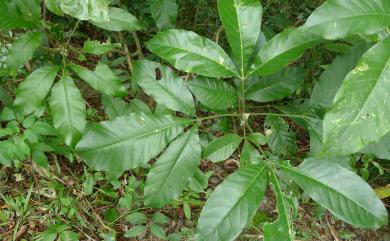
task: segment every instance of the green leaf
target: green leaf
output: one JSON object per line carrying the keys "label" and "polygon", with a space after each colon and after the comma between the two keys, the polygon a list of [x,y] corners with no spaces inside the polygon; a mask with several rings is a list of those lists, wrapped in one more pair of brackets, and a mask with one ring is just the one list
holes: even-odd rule
{"label": "green leaf", "polygon": [[349,72],[355,68],[358,62],[362,56],[364,52],[366,52],[370,45],[371,44],[364,43],[349,49],[347,53],[343,55],[336,58],[333,62],[329,68],[327,68],[321,76],[319,80],[315,85],[313,91],[311,95],[310,102],[311,105],[325,109],[331,106],[337,91],[342,84],[344,79]]}
{"label": "green leaf", "polygon": [[237,97],[237,93],[233,86],[225,82],[218,79],[202,77],[200,76],[188,82],[189,87],[199,101],[204,105],[209,108],[216,110],[225,110],[232,107],[236,104]]}
{"label": "green leaf", "polygon": [[301,28],[293,28],[284,31],[274,37],[261,47],[258,53],[255,58],[254,63],[251,68],[247,76],[260,75],[269,75],[274,73],[278,71],[288,64],[292,61],[298,58],[303,54],[305,50],[314,46],[322,42],[321,38],[314,33],[308,30]]}
{"label": "green leaf", "polygon": [[16,108],[22,111],[26,115],[27,115],[35,111],[42,103],[49,92],[56,77],[59,67],[55,66],[47,66],[36,70],[25,79],[18,87],[16,91],[16,96],[14,104]]}
{"label": "green leaf", "polygon": [[227,35],[233,54],[239,67],[241,76],[244,76],[246,70],[249,64],[250,59],[254,52],[260,33],[263,11],[261,4],[258,0],[218,0],[218,6],[219,14]]}
{"label": "green leaf", "polygon": [[160,226],[156,224],[152,224],[150,227],[150,230],[152,234],[158,238],[163,239],[167,238],[166,237],[166,233],[164,229]]}
{"label": "green leaf", "polygon": [[99,171],[108,171],[121,174],[123,171],[132,169],[144,164],[157,155],[165,148],[167,144],[177,136],[191,121],[184,119],[171,116],[156,116],[151,114],[141,113],[135,113],[127,116],[119,117],[113,120],[103,122],[98,125],[91,126],[90,130],[86,134],[76,147],[76,153],[93,169]]}
{"label": "green leaf", "polygon": [[198,193],[200,193],[204,191],[208,187],[208,183],[209,179],[213,173],[213,171],[210,171],[206,173],[203,173],[200,169],[196,169],[195,173],[194,174],[190,179],[188,186],[190,189]]}
{"label": "green leaf", "polygon": [[127,94],[126,88],[123,84],[119,77],[106,65],[101,62],[100,61],[96,67],[95,72],[88,69],[78,65],[72,64],[69,65],[74,72],[96,90],[108,95],[115,96],[123,96]]}
{"label": "green leaf", "polygon": [[127,221],[132,224],[136,224],[136,225],[148,223],[146,222],[148,221],[146,215],[142,214],[144,213],[135,212],[130,214],[125,217],[126,221]]}
{"label": "green leaf", "polygon": [[15,69],[19,67],[27,62],[33,58],[34,53],[39,46],[41,42],[41,40],[43,36],[41,32],[27,32],[19,37],[12,45],[9,51],[9,55],[7,57],[7,61],[6,63],[9,68]]}
{"label": "green leaf", "polygon": [[252,100],[258,102],[269,102],[273,101],[280,100],[291,95],[302,85],[304,78],[304,74],[299,68],[291,67],[287,67],[273,75],[265,77],[260,77],[256,79],[253,79],[253,84],[247,88],[245,95],[247,99]]}
{"label": "green leaf", "polygon": [[294,241],[295,233],[293,229],[293,223],[294,223],[292,211],[294,208],[289,200],[289,197],[282,191],[281,184],[278,179],[274,171],[270,171],[269,180],[273,190],[275,193],[277,202],[276,207],[279,216],[275,222],[271,223],[266,223],[263,228],[264,234],[264,241]]}
{"label": "green leaf", "polygon": [[109,18],[108,9],[109,1],[105,0],[89,0],[85,1],[75,0],[60,0],[60,6],[63,12],[76,18],[80,20],[89,20],[99,22],[107,21]]}
{"label": "green leaf", "polygon": [[153,222],[157,224],[167,224],[169,222],[169,218],[167,216],[160,212],[156,212],[158,213],[153,214],[152,219]]}
{"label": "green leaf", "polygon": [[197,240],[202,241],[233,241],[248,224],[254,215],[264,195],[267,181],[267,171],[265,166],[261,165],[251,165],[240,169],[227,178],[222,184],[217,187],[208,200],[200,215],[197,229],[199,235]]}
{"label": "green leaf", "polygon": [[261,145],[265,145],[266,143],[266,137],[261,133],[252,133],[247,136],[247,139],[254,144],[256,145],[254,146],[260,147]]}
{"label": "green leaf", "polygon": [[3,30],[19,29],[24,28],[29,28],[29,29],[38,27],[40,25],[41,17],[41,8],[40,4],[41,0],[2,0],[0,3],[0,29]]}
{"label": "green leaf", "polygon": [[59,236],[59,241],[79,241],[80,237],[81,236],[77,233],[70,231],[63,231],[65,232],[61,232]]}
{"label": "green leaf", "polygon": [[125,115],[132,113],[131,112],[127,103],[121,98],[117,98],[107,95],[102,95],[102,102],[103,108],[106,114],[109,118],[110,119],[114,119],[117,117]]}
{"label": "green leaf", "polygon": [[344,38],[351,35],[357,34],[370,35],[378,32],[390,25],[390,2],[387,0],[370,0],[366,1],[346,0],[328,0],[311,14],[308,19],[303,28],[319,34],[323,38],[332,40],[337,39]]}
{"label": "green leaf", "polygon": [[213,77],[225,77],[238,76],[237,71],[232,61],[222,48],[212,41],[200,36],[193,32],[182,30],[173,29],[171,30],[167,30],[159,33],[151,40],[147,44],[148,49],[162,58],[166,60],[176,68],[183,71],[191,73],[196,73],[204,76]]}
{"label": "green leaf", "polygon": [[150,171],[147,178],[144,191],[145,200],[144,201],[146,206],[155,207],[162,207],[167,204],[176,199],[187,186],[191,178],[196,171],[201,159],[201,149],[197,127],[193,127],[190,131],[176,139],[159,158]]}
{"label": "green leaf", "polygon": [[357,152],[368,145],[379,141],[386,133],[390,132],[390,119],[386,117],[390,114],[390,109],[386,107],[385,102],[388,96],[388,89],[390,89],[390,55],[388,51],[390,48],[390,36],[388,38],[376,44],[364,54],[357,67],[347,75],[341,87],[337,93],[332,106],[325,115],[324,122],[324,143],[322,153],[337,156],[343,156]]}
{"label": "green leaf", "polygon": [[64,16],[64,14],[60,7],[60,1],[62,0],[44,0],[45,4],[47,9],[51,11],[53,13],[59,16]]}
{"label": "green leaf", "polygon": [[12,165],[13,158],[14,159],[15,159],[14,155],[13,150],[15,144],[8,140],[4,141],[0,141],[0,163],[3,165],[8,167]]}
{"label": "green leaf", "polygon": [[81,138],[84,132],[86,125],[86,105],[79,90],[68,73],[66,71],[61,80],[56,83],[52,88],[51,97],[49,101],[50,110],[53,120],[53,126],[57,129],[59,134],[66,144],[72,148],[74,148],[77,143]]}
{"label": "green leaf", "polygon": [[376,156],[376,157],[381,159],[390,160],[390,134],[386,134],[379,142],[368,145],[367,147],[362,150],[363,153],[370,154]]}
{"label": "green leaf", "polygon": [[140,112],[151,113],[151,111],[149,107],[143,101],[136,99],[132,99],[129,104],[128,107],[130,113],[138,113]]}
{"label": "green leaf", "polygon": [[133,63],[133,73],[132,80],[136,82],[140,87],[158,103],[164,105],[170,109],[182,112],[188,115],[195,116],[195,107],[192,95],[190,91],[184,82],[184,80],[176,75],[169,67],[147,60],[141,60]]}
{"label": "green leaf", "polygon": [[262,162],[263,160],[256,148],[252,146],[253,145],[249,143],[251,142],[245,141],[240,155],[240,161],[241,165],[256,164],[258,164]]}
{"label": "green leaf", "polygon": [[113,51],[116,48],[120,47],[120,44],[114,44],[109,42],[103,43],[102,43],[99,41],[91,41],[89,40],[84,42],[83,51],[85,53],[87,53],[97,55],[101,55],[106,54]]}
{"label": "green leaf", "polygon": [[206,148],[203,153],[203,158],[209,160],[213,162],[219,162],[228,159],[239,146],[243,138],[235,134],[227,134],[209,144]]}
{"label": "green leaf", "polygon": [[312,199],[327,209],[338,218],[355,226],[366,228],[378,228],[383,225],[387,224],[387,211],[383,204],[369,185],[355,173],[333,162],[317,161],[306,161],[297,168],[294,168],[288,165],[276,164],[282,171],[286,175],[302,188]]}
{"label": "green leaf", "polygon": [[176,0],[152,0],[151,5],[151,12],[155,23],[159,30],[164,30],[168,29],[175,28],[178,10],[178,6],[177,5]]}
{"label": "green leaf", "polygon": [[285,122],[283,118],[274,116],[267,116],[264,123],[265,128],[267,128],[266,133],[267,144],[270,148],[275,154],[286,155],[295,155],[297,150],[296,139],[295,135],[289,132],[289,124]]}
{"label": "green leaf", "polygon": [[103,29],[111,31],[127,31],[131,32],[141,30],[144,28],[137,18],[127,11],[121,8],[109,7],[108,12],[108,16],[109,18],[105,21],[91,21],[92,24]]}
{"label": "green leaf", "polygon": [[135,226],[128,230],[124,235],[124,237],[129,238],[135,237],[143,233],[145,233],[146,229],[146,226],[140,225],[139,226]]}

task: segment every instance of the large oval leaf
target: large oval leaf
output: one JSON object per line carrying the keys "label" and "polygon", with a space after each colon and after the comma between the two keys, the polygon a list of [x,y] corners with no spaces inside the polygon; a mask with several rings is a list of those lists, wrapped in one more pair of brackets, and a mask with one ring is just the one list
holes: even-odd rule
{"label": "large oval leaf", "polygon": [[191,73],[197,73],[204,76],[215,77],[225,77],[238,76],[237,71],[232,61],[222,48],[214,42],[199,35],[193,32],[182,30],[173,29],[171,30],[167,30],[159,33],[151,40],[147,44],[149,50],[164,59],[165,59],[176,68],[183,71]]}
{"label": "large oval leaf", "polygon": [[50,110],[53,120],[53,124],[59,133],[60,136],[64,139],[66,144],[72,148],[74,148],[77,143],[81,138],[85,128],[86,124],[86,108],[85,103],[79,90],[68,73],[65,73],[61,80],[54,85],[51,92],[51,97],[49,101]]}
{"label": "large oval leaf", "polygon": [[258,0],[218,0],[218,8],[220,17],[225,29],[232,51],[240,70],[240,73],[243,77],[256,46],[260,33],[263,10],[261,4]]}
{"label": "large oval leaf", "polygon": [[121,117],[109,121],[102,122],[98,125],[92,125],[90,129],[78,144],[76,148],[76,153],[93,169],[99,171],[107,171],[121,173],[144,164],[152,158],[159,154],[171,140],[175,138],[192,121],[172,116],[156,116],[151,114],[141,113],[136,113]]}
{"label": "large oval leaf", "polygon": [[16,91],[16,96],[15,100],[14,105],[26,115],[30,114],[34,111],[41,105],[45,98],[48,94],[52,86],[57,74],[59,67],[57,66],[47,66],[36,70],[23,81],[18,87]]}
{"label": "large oval leaf", "polygon": [[9,51],[9,54],[7,58],[7,67],[15,69],[26,63],[28,61],[32,59],[34,55],[34,53],[39,46],[40,45],[43,34],[40,32],[27,32],[19,37],[12,45]]}
{"label": "large oval leaf", "polygon": [[316,161],[312,160],[305,162],[297,168],[282,164],[276,164],[282,171],[296,183],[312,198],[331,212],[337,217],[355,226],[366,228],[378,228],[383,225],[387,224],[387,211],[380,199],[376,195],[369,185],[356,174],[353,172],[333,162],[325,161]]}
{"label": "large oval leaf", "polygon": [[99,22],[108,21],[108,9],[109,1],[105,0],[60,0],[60,6],[63,12],[81,20],[90,20]]}
{"label": "large oval leaf", "polygon": [[390,101],[388,91],[390,88],[390,56],[389,52],[390,46],[390,37],[389,37],[371,48],[362,58],[357,67],[351,72],[347,76],[343,84],[337,93],[332,106],[324,118],[324,139],[323,154],[336,155],[343,156],[357,152],[368,145],[379,141],[386,133],[390,132],[390,120],[388,117],[390,114],[390,108],[386,103]]}
{"label": "large oval leaf", "polygon": [[312,13],[303,27],[304,28],[316,33],[326,39],[338,39],[355,34],[367,34],[365,35],[376,33],[390,25],[390,1],[386,0],[362,0],[358,1],[354,0],[328,0],[321,6]]}
{"label": "large oval leaf", "polygon": [[121,8],[109,7],[108,12],[108,19],[105,21],[90,21],[92,24],[103,29],[111,31],[137,31],[143,29],[142,25],[137,18],[127,11]]}
{"label": "large oval leaf", "polygon": [[227,134],[223,136],[214,141],[207,146],[203,153],[203,158],[215,162],[223,161],[229,158],[238,147],[242,141],[242,137],[239,136],[235,134]]}
{"label": "large oval leaf", "polygon": [[233,86],[225,82],[218,79],[201,77],[199,76],[188,83],[191,90],[199,101],[204,105],[209,108],[216,110],[225,110],[232,107],[236,104],[237,97],[237,93]]}
{"label": "large oval leaf", "polygon": [[148,175],[146,182],[144,194],[145,198],[145,205],[153,207],[161,207],[169,203],[179,196],[179,195],[187,186],[191,178],[196,172],[201,160],[201,149],[199,137],[197,131],[198,131],[197,127],[193,127],[192,129],[171,143],[165,152],[161,156],[153,166]]}
{"label": "large oval leaf", "polygon": [[158,29],[163,30],[167,29],[174,28],[176,24],[177,15],[178,11],[178,7],[176,1],[177,0],[152,0],[151,5],[151,10],[152,16],[156,25],[157,25]]}
{"label": "large oval leaf", "polygon": [[267,168],[263,165],[249,165],[237,171],[227,178],[222,184],[217,187],[208,200],[200,215],[197,229],[198,231],[198,241],[233,241],[249,223],[251,219],[256,212],[264,195],[267,179]]}
{"label": "large oval leaf", "polygon": [[195,107],[192,95],[190,91],[184,82],[184,80],[176,75],[169,67],[162,65],[158,63],[146,60],[141,60],[133,63],[133,72],[132,81],[134,81],[149,95],[158,103],[162,104],[175,111],[179,111],[192,116],[195,116]]}

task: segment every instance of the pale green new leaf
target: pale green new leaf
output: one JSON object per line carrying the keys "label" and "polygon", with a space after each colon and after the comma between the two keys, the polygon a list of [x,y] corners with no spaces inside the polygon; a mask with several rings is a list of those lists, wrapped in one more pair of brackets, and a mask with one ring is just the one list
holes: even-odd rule
{"label": "pale green new leaf", "polygon": [[324,122],[324,137],[323,154],[343,156],[357,152],[368,145],[379,141],[386,133],[390,132],[390,120],[388,117],[390,114],[390,107],[387,102],[388,98],[388,91],[390,88],[390,56],[389,52],[390,46],[390,37],[375,45],[364,54],[357,67],[347,75],[341,87],[337,93],[332,106],[325,115]]}
{"label": "pale green new leaf", "polygon": [[199,76],[187,83],[189,87],[196,97],[202,104],[211,109],[218,110],[225,110],[232,107],[236,104],[237,97],[237,93],[234,87],[224,81],[218,79],[202,77]]}
{"label": "pale green new leaf", "polygon": [[7,57],[7,61],[6,63],[8,68],[16,69],[17,68],[24,64],[33,58],[34,53],[39,46],[41,42],[42,36],[43,36],[41,32],[27,32],[19,37],[12,45],[9,51],[9,53]]}
{"label": "pale green new leaf", "polygon": [[61,1],[62,0],[44,0],[46,8],[49,10],[53,13],[59,16],[64,16],[63,10],[62,12],[60,5]]}
{"label": "pale green new leaf", "polygon": [[242,137],[239,136],[235,134],[227,134],[223,136],[214,141],[207,146],[203,153],[203,158],[209,160],[213,162],[218,162],[223,161],[229,158],[238,147],[242,141]]}
{"label": "pale green new leaf", "polygon": [[109,19],[108,9],[109,1],[105,0],[60,0],[60,6],[61,10],[65,13],[81,20],[89,20],[99,22],[103,22]]}
{"label": "pale green new leaf", "polygon": [[82,79],[86,82],[92,87],[96,90],[108,95],[115,96],[122,96],[126,95],[126,88],[123,84],[119,77],[106,65],[101,62],[99,62],[94,71],[92,71],[84,67],[74,64],[69,65],[74,72]]}
{"label": "pale green new leaf", "polygon": [[72,148],[74,148],[77,143],[81,138],[85,128],[86,124],[86,105],[79,90],[67,72],[66,71],[61,80],[56,83],[53,87],[51,93],[51,97],[49,101],[50,110],[53,120],[53,125],[57,130],[59,134],[66,144]]}
{"label": "pale green new leaf", "polygon": [[177,5],[176,0],[152,0],[151,3],[151,10],[152,16],[156,25],[160,30],[164,30],[172,28],[175,28],[178,10],[178,6]]}
{"label": "pale green new leaf", "polygon": [[185,83],[184,80],[176,75],[173,70],[166,66],[158,63],[146,60],[140,60],[133,64],[133,69],[132,81],[134,81],[149,95],[158,103],[164,105],[170,109],[182,112],[188,115],[195,116],[195,107],[192,95]]}
{"label": "pale green new leaf", "polygon": [[144,192],[145,200],[144,198],[145,205],[152,207],[161,207],[176,199],[188,184],[191,178],[196,172],[201,160],[201,148],[198,133],[198,127],[193,127],[192,129],[178,138],[173,142],[168,147],[153,166],[148,175],[145,186]]}
{"label": "pale green new leaf", "polygon": [[19,29],[24,28],[29,28],[29,29],[38,27],[40,25],[41,15],[41,11],[40,0],[0,0],[0,29],[3,30]]}
{"label": "pale green new leaf", "polygon": [[338,218],[358,227],[376,229],[388,223],[388,217],[386,209],[381,201],[369,185],[355,173],[333,162],[325,161],[317,161],[311,160],[303,163],[297,169],[288,165],[276,164],[281,170],[286,175],[302,188],[307,195],[327,209]]}
{"label": "pale green new leaf", "polygon": [[243,77],[249,64],[250,59],[254,51],[260,34],[263,10],[260,1],[256,0],[218,0],[218,8],[220,17],[223,24],[234,56],[240,69],[240,73]]}
{"label": "pale green new leaf", "polygon": [[390,1],[386,0],[362,0],[358,1],[354,0],[328,0],[311,14],[308,19],[303,28],[315,33],[326,39],[331,39],[331,40],[344,38],[354,34],[362,34],[367,35],[376,33],[390,25]]}
{"label": "pale green new leaf", "polygon": [[132,169],[141,166],[160,153],[170,141],[174,139],[192,121],[172,116],[157,116],[152,114],[142,113],[136,113],[125,116],[119,117],[113,120],[102,122],[98,125],[93,125],[78,144],[76,148],[76,153],[93,169],[99,171],[109,171],[120,175],[123,171]]}
{"label": "pale green new leaf", "polygon": [[197,241],[234,241],[242,231],[247,226],[254,215],[264,195],[267,179],[267,168],[263,165],[249,165],[240,169],[227,178],[223,183],[219,185],[211,195],[208,200],[200,215],[197,229],[198,234]]}
{"label": "pale green new leaf", "polygon": [[156,54],[170,63],[176,68],[183,71],[191,73],[196,73],[204,76],[213,77],[225,77],[238,76],[237,71],[232,61],[222,48],[212,41],[200,36],[194,32],[182,30],[172,29],[173,30],[168,30],[158,33],[153,39],[148,42],[147,46],[150,51]]}
{"label": "pale green new leaf", "polygon": [[118,44],[115,44],[107,42],[106,43],[102,43],[99,41],[91,41],[89,40],[84,42],[83,51],[85,53],[97,55],[101,55],[106,54],[113,51],[115,49],[120,47],[122,45]]}
{"label": "pale green new leaf", "polygon": [[57,66],[47,66],[36,70],[25,79],[21,83],[18,87],[16,91],[16,97],[14,103],[15,107],[23,112],[23,114],[27,115],[31,113],[37,109],[41,105],[45,98],[48,94],[52,86],[57,74],[59,67]]}
{"label": "pale green new leaf", "polygon": [[108,19],[104,21],[91,21],[92,24],[103,29],[111,31],[130,31],[128,32],[137,31],[143,29],[142,25],[137,18],[127,11],[121,8],[109,7],[108,12]]}
{"label": "pale green new leaf", "polygon": [[246,98],[257,102],[269,102],[282,99],[289,96],[295,92],[299,88],[303,82],[304,78],[304,73],[299,69],[295,67],[288,67],[270,76],[264,77],[255,78],[252,80],[253,84],[247,88],[245,95]]}

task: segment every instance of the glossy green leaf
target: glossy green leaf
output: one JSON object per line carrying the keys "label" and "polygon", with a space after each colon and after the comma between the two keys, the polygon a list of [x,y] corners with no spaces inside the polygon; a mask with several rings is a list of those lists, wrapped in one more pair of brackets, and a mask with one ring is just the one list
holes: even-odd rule
{"label": "glossy green leaf", "polygon": [[293,215],[292,211],[294,208],[289,200],[290,199],[282,190],[281,184],[278,178],[272,169],[269,176],[269,181],[272,188],[275,193],[276,199],[277,201],[276,208],[278,212],[278,218],[272,223],[266,223],[263,228],[264,234],[264,241],[294,241],[295,232],[293,229]]}
{"label": "glossy green leaf", "polygon": [[212,78],[201,77],[199,76],[188,83],[189,87],[199,101],[204,105],[209,108],[216,110],[225,110],[232,107],[236,104],[237,97],[237,93],[233,86],[221,80]]}
{"label": "glossy green leaf", "polygon": [[164,30],[168,29],[175,28],[178,10],[178,6],[177,5],[176,0],[152,0],[151,3],[151,10],[152,16],[156,25],[160,30]]}
{"label": "glossy green leaf", "polygon": [[149,95],[158,103],[162,104],[175,111],[179,111],[191,116],[195,116],[195,107],[192,95],[185,83],[183,79],[179,77],[168,67],[152,61],[145,60],[141,60],[133,63],[133,72],[132,81],[134,81]]}
{"label": "glossy green leaf", "polygon": [[9,51],[9,54],[7,58],[7,67],[10,68],[15,69],[19,67],[27,62],[33,58],[34,53],[39,46],[41,42],[42,36],[43,36],[41,32],[27,32],[19,37],[12,45]]}
{"label": "glossy green leaf", "polygon": [[61,0],[60,3],[61,10],[65,13],[81,20],[90,20],[98,22],[108,21],[109,17],[108,10],[109,1],[105,0],[82,0],[84,1],[76,0]]}
{"label": "glossy green leaf", "polygon": [[267,179],[267,168],[263,165],[250,165],[240,169],[227,178],[223,183],[219,185],[211,195],[208,200],[200,215],[197,229],[198,234],[197,241],[234,241],[242,231],[247,226],[254,215],[264,195]]}
{"label": "glossy green leaf", "polygon": [[223,136],[214,141],[207,146],[203,153],[203,158],[209,160],[213,162],[217,162],[227,160],[239,146],[243,138],[235,134],[227,134]]}
{"label": "glossy green leaf", "polygon": [[340,39],[355,34],[363,34],[367,35],[376,33],[390,25],[390,2],[387,0],[367,0],[363,1],[349,0],[328,0],[311,14],[303,27],[304,28],[316,33],[326,39]]}
{"label": "glossy green leaf", "polygon": [[68,73],[65,73],[61,80],[56,83],[53,87],[51,93],[51,97],[49,101],[50,110],[53,120],[53,125],[57,130],[59,134],[66,144],[72,148],[74,148],[77,143],[81,138],[85,128],[86,124],[86,105],[79,90]]}
{"label": "glossy green leaf", "polygon": [[94,71],[92,71],[84,67],[78,65],[72,64],[69,65],[74,72],[82,79],[86,82],[92,87],[96,90],[108,95],[115,96],[123,96],[127,94],[126,88],[123,84],[119,77],[106,65],[101,62],[99,62]]}
{"label": "glossy green leaf", "polygon": [[16,91],[16,96],[14,104],[17,109],[21,110],[26,116],[34,111],[41,105],[45,98],[48,94],[52,86],[57,74],[59,67],[55,66],[47,66],[36,70],[25,79],[18,87]]}
{"label": "glossy green leaf", "polygon": [[282,99],[289,96],[295,92],[302,84],[304,79],[304,73],[300,69],[293,67],[289,67],[282,70],[277,73],[270,76],[265,77],[261,77],[253,79],[253,84],[247,88],[245,95],[246,98],[257,102],[269,102]]}
{"label": "glossy green leaf", "polygon": [[246,70],[249,64],[250,59],[255,49],[260,33],[263,10],[260,1],[256,0],[218,0],[218,6],[219,14],[227,35],[233,54],[238,65],[241,76],[244,76]]}
{"label": "glossy green leaf", "polygon": [[145,205],[153,207],[162,207],[176,199],[188,184],[191,178],[196,171],[201,159],[201,149],[199,137],[197,131],[198,131],[197,127],[193,127],[193,128],[172,142],[163,154],[159,157],[157,161],[153,166],[148,175],[145,186],[144,192],[145,200],[144,198]]}
{"label": "glossy green leaf", "polygon": [[144,164],[161,152],[171,140],[175,138],[184,128],[191,123],[189,120],[170,116],[156,116],[152,114],[140,113],[136,113],[121,117],[92,126],[79,143],[76,148],[76,153],[93,169],[99,171],[108,171],[116,173],[122,173],[123,171],[132,169]]}
{"label": "glossy green leaf", "polygon": [[390,89],[390,55],[388,50],[390,49],[390,37],[375,45],[364,54],[357,67],[347,75],[341,87],[337,93],[332,106],[328,111],[324,119],[324,139],[323,154],[336,155],[343,156],[357,152],[368,145],[379,141],[386,133],[390,132],[390,120],[387,115],[390,115],[390,109],[387,105],[388,93],[388,89]]}
{"label": "glossy green leaf", "polygon": [[102,102],[103,108],[106,114],[110,119],[114,119],[117,117],[125,115],[132,113],[131,112],[128,105],[124,100],[120,98],[116,98],[108,95],[102,95]]}
{"label": "glossy green leaf", "polygon": [[111,31],[130,31],[128,32],[137,31],[143,29],[142,25],[137,18],[127,11],[121,8],[109,7],[108,12],[108,20],[104,21],[91,21],[92,24],[103,29]]}
{"label": "glossy green leaf", "polygon": [[289,124],[285,122],[283,118],[274,116],[267,116],[264,123],[266,130],[266,135],[267,143],[270,148],[275,154],[286,155],[290,155],[290,156],[295,154],[297,150],[296,139],[295,135],[289,132]]}
{"label": "glossy green leaf", "polygon": [[251,69],[247,75],[249,76],[258,75],[269,75],[274,73],[278,71],[288,64],[292,61],[298,58],[303,54],[305,50],[314,46],[322,42],[321,38],[317,35],[311,31],[301,28],[293,28],[284,31],[274,37],[261,47],[258,53],[255,58],[254,62]]}
{"label": "glossy green leaf", "polygon": [[378,228],[388,223],[388,217],[386,209],[381,201],[369,185],[355,173],[333,162],[319,161],[308,161],[301,164],[298,168],[294,168],[288,165],[276,164],[282,171],[297,184],[314,200],[329,210],[334,215],[338,218],[358,227],[367,228]]}
{"label": "glossy green leaf", "polygon": [[355,68],[363,53],[367,51],[370,45],[365,43],[349,49],[347,53],[343,55],[336,58],[333,62],[330,67],[326,69],[314,87],[311,95],[310,102],[311,105],[325,109],[331,106],[334,98],[339,88],[342,84],[344,79],[349,72]]}
{"label": "glossy green leaf", "polygon": [[147,46],[150,51],[156,54],[170,63],[176,68],[183,71],[191,73],[197,73],[204,76],[213,77],[225,77],[238,76],[237,71],[232,61],[222,48],[214,42],[199,35],[193,32],[183,30],[171,29],[173,30],[168,30],[158,33],[153,39],[148,42]]}
{"label": "glossy green leaf", "polygon": [[362,150],[363,153],[370,154],[376,156],[376,157],[381,159],[390,160],[390,134],[386,134],[383,138],[381,138],[379,142],[368,145],[367,147]]}
{"label": "glossy green leaf", "polygon": [[55,14],[59,16],[64,16],[64,14],[60,7],[61,0],[44,0],[45,5],[48,10]]}
{"label": "glossy green leaf", "polygon": [[38,27],[40,25],[41,15],[41,11],[40,0],[2,0],[0,3],[0,29],[3,30],[19,29],[24,28],[29,28],[29,29]]}
{"label": "glossy green leaf", "polygon": [[115,44],[107,42],[108,43],[102,43],[99,41],[91,41],[89,40],[84,42],[83,51],[85,53],[87,53],[97,55],[101,55],[106,54],[113,51],[116,48],[118,48],[122,46],[119,44]]}

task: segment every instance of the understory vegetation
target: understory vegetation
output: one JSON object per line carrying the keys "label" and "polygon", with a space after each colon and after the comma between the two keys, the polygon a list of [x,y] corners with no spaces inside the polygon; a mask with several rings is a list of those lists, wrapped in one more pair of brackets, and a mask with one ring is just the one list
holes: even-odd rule
{"label": "understory vegetation", "polygon": [[126,0],[0,0],[0,240],[42,241],[115,240],[224,241],[245,240],[282,241],[390,241],[388,219],[390,184],[390,0],[384,0]]}

